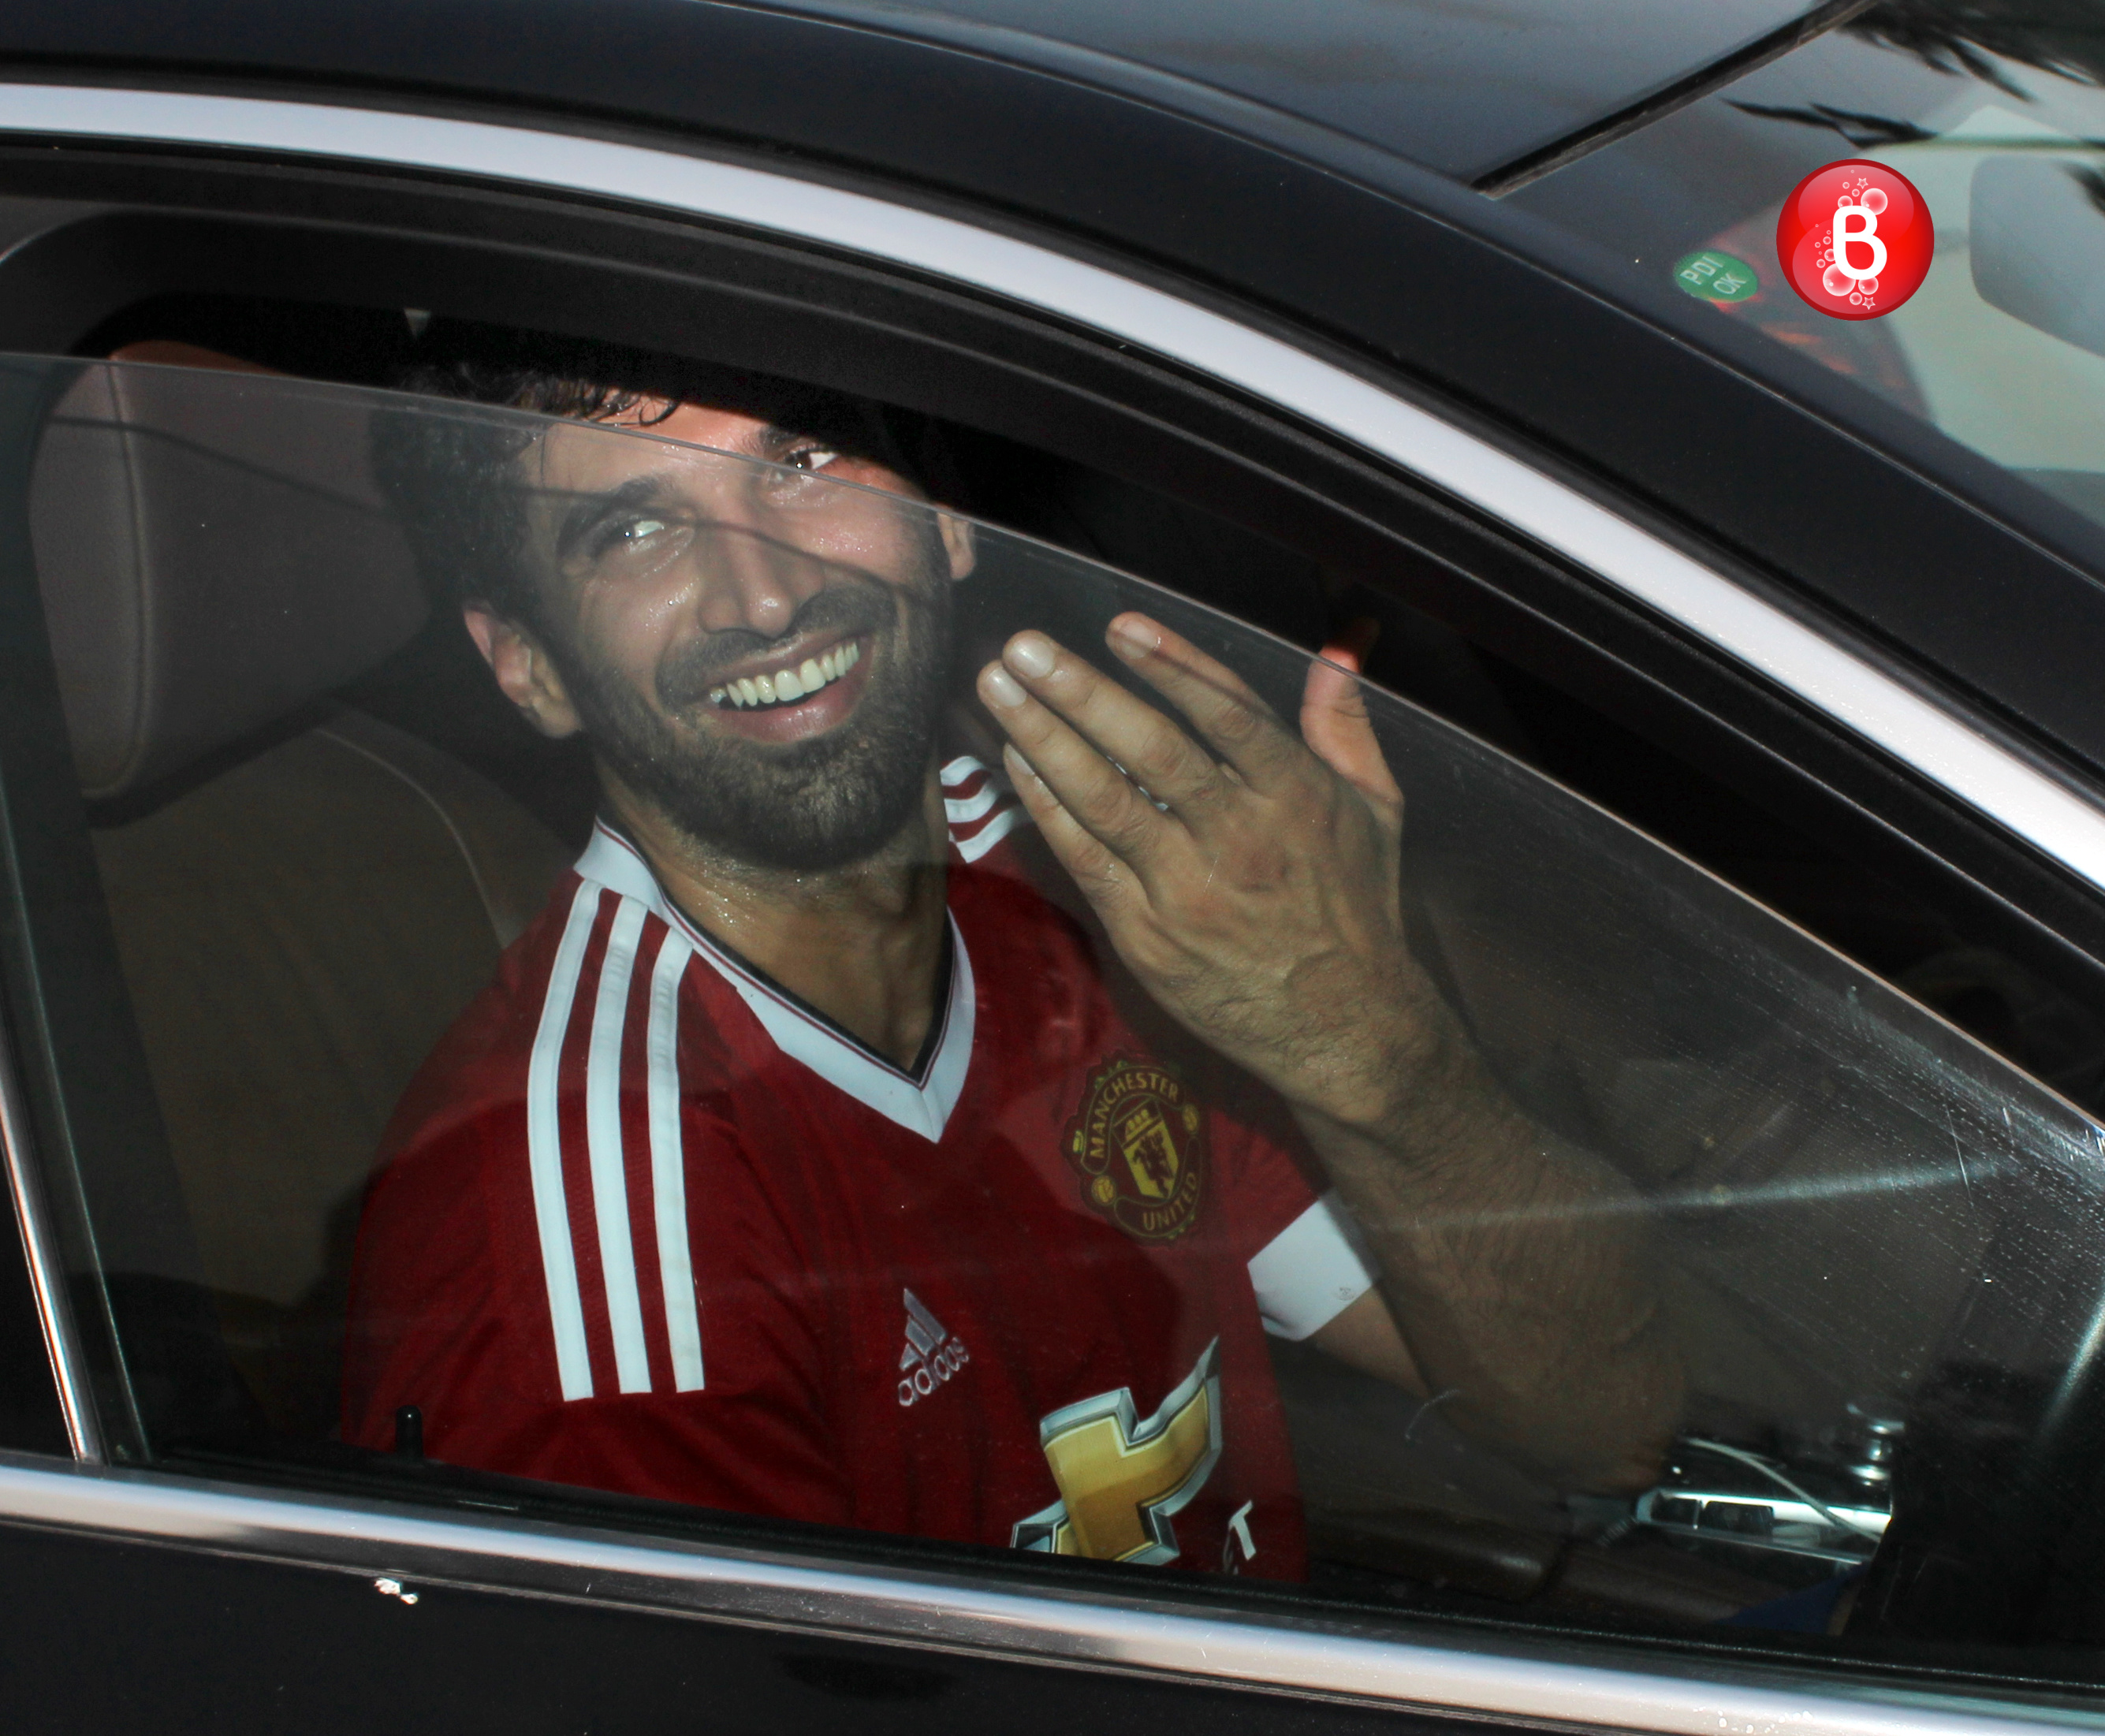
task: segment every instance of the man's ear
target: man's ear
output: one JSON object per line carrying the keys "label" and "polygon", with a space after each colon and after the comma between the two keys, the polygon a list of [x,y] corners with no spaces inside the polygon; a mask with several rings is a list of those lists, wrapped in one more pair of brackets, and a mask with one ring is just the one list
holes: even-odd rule
{"label": "man's ear", "polygon": [[977,564],[976,528],[971,521],[947,512],[937,513],[938,529],[950,565],[950,574],[954,581],[962,580],[969,575]]}
{"label": "man's ear", "polygon": [[467,604],[462,611],[467,630],[492,670],[499,687],[540,732],[555,740],[576,733],[581,723],[554,664],[529,633],[508,620],[478,604]]}

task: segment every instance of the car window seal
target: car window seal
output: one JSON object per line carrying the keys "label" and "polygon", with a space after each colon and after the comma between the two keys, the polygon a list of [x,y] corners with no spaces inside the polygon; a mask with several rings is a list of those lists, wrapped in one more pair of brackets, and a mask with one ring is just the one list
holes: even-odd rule
{"label": "car window seal", "polygon": [[67,1437],[76,1461],[98,1465],[106,1459],[102,1433],[88,1383],[87,1362],[80,1345],[63,1277],[64,1265],[56,1246],[52,1220],[43,1198],[42,1180],[30,1150],[29,1119],[20,1090],[12,1042],[0,1031],[0,1158],[4,1158],[7,1183]]}

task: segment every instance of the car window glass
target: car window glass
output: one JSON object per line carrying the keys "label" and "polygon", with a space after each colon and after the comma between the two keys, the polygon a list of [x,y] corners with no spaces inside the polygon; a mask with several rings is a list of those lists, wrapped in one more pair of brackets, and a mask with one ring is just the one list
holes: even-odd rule
{"label": "car window glass", "polygon": [[[2067,1676],[2086,1603],[2101,1262],[2099,1130],[2060,1095],[1798,928],[1507,754],[1350,674],[1361,643],[1325,660],[1115,570],[930,504],[877,421],[838,404],[798,427],[724,407],[601,402],[613,425],[222,371],[13,360],[3,379],[35,459],[20,482],[56,685],[11,700],[15,737],[66,735],[92,854],[66,857],[67,810],[10,808],[36,934],[100,910],[102,942],[38,959],[24,1063],[49,1060],[38,1143],[112,1451],[168,1466],[523,1510],[592,1513],[648,1530],[798,1520],[885,1539],[1237,1575],[1383,1607],[1754,1641],[1781,1632],[1933,1667],[1952,1639],[2003,1647],[1992,1667]],[[526,756],[590,754],[601,796],[590,836],[565,842],[433,736],[385,723],[341,697],[440,609],[463,602]]]}
{"label": "car window glass", "polygon": [[[1983,909],[1902,883],[1873,841],[1839,845],[1799,803],[1787,803],[1683,728],[1659,723],[1634,694],[1594,691],[1579,662],[1451,614],[1452,567],[1438,526],[1399,500],[1386,548],[1359,554],[1302,544],[1263,510],[1235,518],[1121,474],[968,424],[892,409],[886,413],[893,442],[924,455],[945,498],[977,517],[1190,596],[1312,651],[1359,617],[1380,625],[1364,667],[1375,682],[1508,751],[1683,852],[1931,1005],[2080,1104],[2094,1108],[2105,1082],[2105,1022],[2091,1014],[2088,983],[2065,984],[2066,960]],[[82,348],[115,359],[177,364],[228,351],[282,372],[353,385],[378,385],[482,342],[552,344],[547,337],[484,333],[376,310],[244,298],[160,297],[132,305],[104,323]],[[596,785],[581,742],[553,745],[530,733],[470,651],[457,615],[440,611],[410,641],[337,692],[355,711],[448,747],[576,848],[590,828]],[[1492,582],[1518,552],[1486,543],[1474,583]],[[655,369],[693,366],[660,356]]]}

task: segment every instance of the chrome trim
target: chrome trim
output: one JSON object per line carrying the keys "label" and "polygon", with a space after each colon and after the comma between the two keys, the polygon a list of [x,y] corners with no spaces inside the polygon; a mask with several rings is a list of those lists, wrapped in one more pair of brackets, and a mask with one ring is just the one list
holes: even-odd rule
{"label": "chrome trim", "polygon": [[512,127],[376,110],[240,97],[20,83],[0,85],[0,132],[118,139],[291,154],[449,172],[655,206],[888,260],[1056,315],[1216,378],[1311,422],[1500,518],[1726,652],[1907,764],[2101,889],[2105,889],[2105,808],[1933,700],[1565,483],[1344,369],[1213,311],[1045,247],[876,197],[674,151]]}
{"label": "chrome trim", "polygon": [[0,1157],[4,1157],[7,1185],[26,1255],[29,1278],[70,1447],[77,1460],[99,1464],[107,1457],[100,1423],[89,1390],[73,1313],[64,1285],[63,1271],[34,1156],[34,1146],[10,1044],[0,1038]]}
{"label": "chrome trim", "polygon": [[651,1542],[581,1528],[430,1513],[388,1503],[263,1496],[151,1472],[52,1468],[20,1455],[0,1455],[0,1518],[154,1540],[221,1553],[333,1567],[435,1599],[449,1587],[527,1592],[618,1607],[655,1608],[777,1631],[816,1633],[1026,1661],[1115,1669],[1508,1720],[1700,1736],[2015,1736],[2049,1726],[2098,1729],[2105,1718],[2060,1708],[2013,1706],[1880,1685],[1839,1684],[1799,1670],[1785,1676],[1706,1660],[1700,1689],[1669,1673],[1571,1662],[1580,1647],[1442,1638],[1438,1645],[1391,1637],[1373,1624],[1309,1613],[1286,1622],[1235,1612],[1177,1613],[1139,1598],[1004,1591],[950,1578],[747,1550]]}

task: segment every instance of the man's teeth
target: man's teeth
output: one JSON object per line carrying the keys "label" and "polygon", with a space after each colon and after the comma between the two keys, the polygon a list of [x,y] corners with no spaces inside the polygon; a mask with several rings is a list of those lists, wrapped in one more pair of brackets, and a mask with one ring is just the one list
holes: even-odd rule
{"label": "man's teeth", "polygon": [[794,669],[786,667],[769,674],[740,678],[709,691],[712,703],[740,709],[796,701],[808,696],[844,675],[860,661],[860,642],[850,642],[814,658],[807,658]]}

